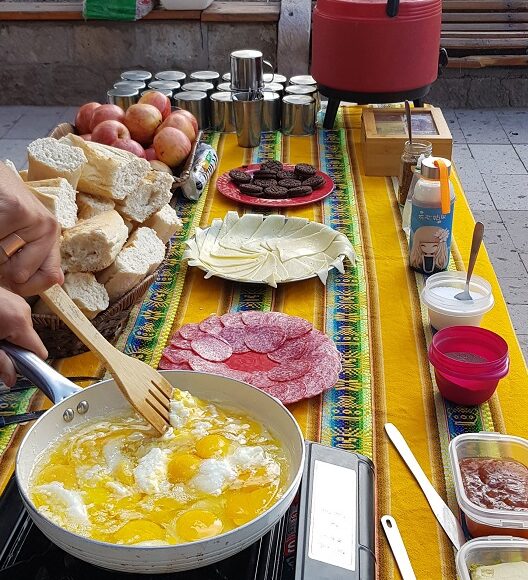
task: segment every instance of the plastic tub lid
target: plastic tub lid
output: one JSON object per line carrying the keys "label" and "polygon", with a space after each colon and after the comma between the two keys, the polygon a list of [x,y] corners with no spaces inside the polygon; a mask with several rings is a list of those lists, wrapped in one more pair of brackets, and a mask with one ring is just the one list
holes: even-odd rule
{"label": "plastic tub lid", "polygon": [[[469,518],[477,523],[493,526],[497,528],[520,529],[528,529],[528,510],[506,510],[487,508],[477,505],[469,499],[464,488],[459,464],[459,460],[468,457],[481,457],[512,458],[518,460],[512,456],[512,448],[516,447],[527,458],[523,462],[528,468],[528,440],[520,437],[491,432],[482,432],[478,433],[468,433],[459,435],[452,440],[449,445],[449,453],[454,482],[457,501],[461,509]],[[473,444],[476,451],[471,450],[471,455],[460,456],[459,452],[461,447],[466,444]],[[483,447],[490,448],[496,454],[484,453],[479,453]],[[502,446],[506,452],[502,456],[499,451]]]}
{"label": "plastic tub lid", "polygon": [[478,276],[472,276],[469,288],[473,298],[473,301],[462,301],[454,298],[455,294],[463,291],[465,286],[466,272],[440,272],[429,277],[422,292],[422,299],[428,307],[438,313],[462,317],[480,315],[488,311],[493,307],[494,301],[491,286],[486,280]]}
{"label": "plastic tub lid", "polygon": [[522,561],[528,562],[528,540],[506,536],[489,536],[487,537],[474,539],[464,544],[458,552],[456,558],[456,564],[457,572],[461,580],[471,580],[471,573],[470,568],[475,565],[482,566],[517,561],[512,559],[517,555],[521,555]]}

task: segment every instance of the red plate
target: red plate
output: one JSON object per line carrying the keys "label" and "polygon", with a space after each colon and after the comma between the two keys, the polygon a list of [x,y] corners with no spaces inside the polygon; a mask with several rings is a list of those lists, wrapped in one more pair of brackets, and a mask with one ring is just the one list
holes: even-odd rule
{"label": "red plate", "polygon": [[[324,178],[325,182],[321,187],[314,191],[309,195],[294,198],[274,199],[267,199],[254,197],[241,193],[237,185],[232,181],[227,172],[218,178],[217,183],[217,189],[225,196],[237,202],[249,205],[263,207],[287,207],[307,205],[323,199],[333,192],[335,185],[331,177],[318,170],[315,174]],[[244,166],[237,168],[252,174],[256,171],[260,169],[260,164],[251,164],[253,165]],[[285,171],[293,171],[295,165],[285,165],[283,166]]]}

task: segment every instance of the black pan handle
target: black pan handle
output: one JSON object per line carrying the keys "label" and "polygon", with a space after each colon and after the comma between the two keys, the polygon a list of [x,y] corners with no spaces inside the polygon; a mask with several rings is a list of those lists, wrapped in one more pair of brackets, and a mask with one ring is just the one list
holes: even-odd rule
{"label": "black pan handle", "polygon": [[387,0],[386,12],[389,17],[392,18],[398,15],[399,9],[399,0]]}
{"label": "black pan handle", "polygon": [[54,403],[58,403],[72,395],[83,390],[56,371],[33,353],[6,341],[0,341],[0,349],[4,351],[10,358],[19,374],[25,377],[37,387]]}

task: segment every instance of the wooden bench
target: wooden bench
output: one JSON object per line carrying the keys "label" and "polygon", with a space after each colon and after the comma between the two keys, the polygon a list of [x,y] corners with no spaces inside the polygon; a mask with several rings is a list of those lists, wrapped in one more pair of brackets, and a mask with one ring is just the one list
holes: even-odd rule
{"label": "wooden bench", "polygon": [[448,50],[450,68],[480,68],[490,66],[528,66],[528,0],[443,0],[443,10],[441,46]]}

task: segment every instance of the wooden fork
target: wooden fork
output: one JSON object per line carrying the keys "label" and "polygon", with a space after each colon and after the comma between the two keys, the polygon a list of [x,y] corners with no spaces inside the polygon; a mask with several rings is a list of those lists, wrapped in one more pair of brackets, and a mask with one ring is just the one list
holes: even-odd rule
{"label": "wooden fork", "polygon": [[110,344],[96,329],[59,285],[55,285],[40,295],[43,301],[100,360],[107,367],[123,394],[131,404],[161,436],[169,426],[169,405],[173,389],[172,385],[160,374],[146,363],[123,354]]}

